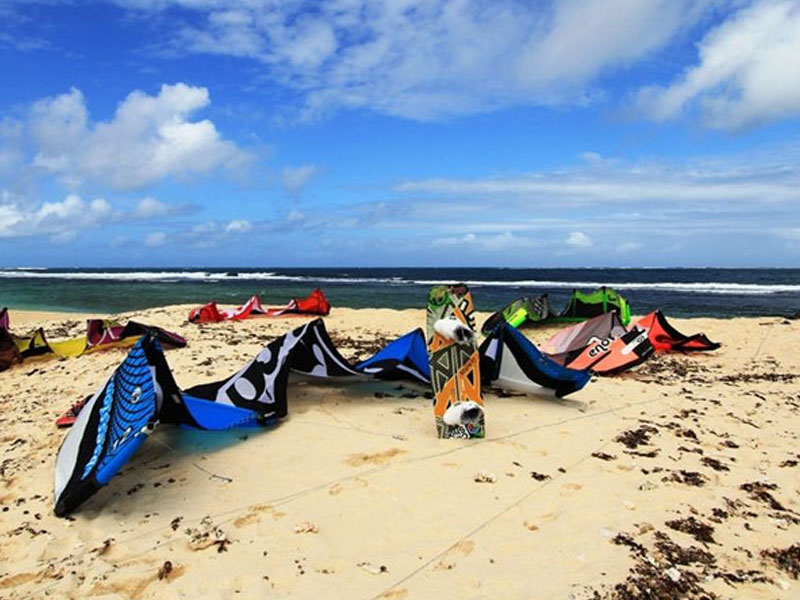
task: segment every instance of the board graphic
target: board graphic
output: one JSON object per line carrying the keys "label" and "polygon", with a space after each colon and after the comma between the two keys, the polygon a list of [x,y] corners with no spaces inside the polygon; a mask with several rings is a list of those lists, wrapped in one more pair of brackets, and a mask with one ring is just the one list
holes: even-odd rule
{"label": "board graphic", "polygon": [[442,285],[434,286],[429,292],[427,312],[427,344],[432,386],[434,395],[434,413],[438,438],[481,438],[485,436],[485,423],[483,405],[480,393],[480,364],[475,332],[474,307],[471,294],[464,284],[446,286]]}

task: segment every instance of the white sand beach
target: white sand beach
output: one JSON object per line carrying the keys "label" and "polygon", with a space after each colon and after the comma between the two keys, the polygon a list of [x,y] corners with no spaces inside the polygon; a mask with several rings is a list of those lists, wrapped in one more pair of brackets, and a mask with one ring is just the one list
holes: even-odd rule
{"label": "white sand beach", "polygon": [[[490,392],[486,394],[486,440],[437,440],[427,390],[405,383],[292,386],[288,417],[276,427],[216,433],[160,426],[118,476],[65,520],[52,514],[53,463],[64,433],[53,421],[75,401],[100,387],[126,354],[122,348],[66,360],[29,360],[0,374],[2,438],[0,449],[0,596],[8,598],[515,598],[635,598],[637,587],[671,586],[687,598],[798,598],[800,591],[797,575],[800,525],[800,322],[772,318],[670,319],[678,329],[690,334],[701,331],[724,346],[709,354],[660,355],[623,376],[598,379],[565,399]],[[230,376],[272,339],[305,321],[299,318],[258,319],[201,326],[186,322],[189,306],[173,306],[121,315],[183,334],[189,347],[165,353],[179,385],[185,387]],[[332,338],[346,358],[367,357],[389,340],[425,323],[423,310],[334,309],[325,321]],[[81,334],[85,315],[10,311],[15,333],[37,325],[65,334]],[[556,329],[526,329],[529,338],[541,343]]]}

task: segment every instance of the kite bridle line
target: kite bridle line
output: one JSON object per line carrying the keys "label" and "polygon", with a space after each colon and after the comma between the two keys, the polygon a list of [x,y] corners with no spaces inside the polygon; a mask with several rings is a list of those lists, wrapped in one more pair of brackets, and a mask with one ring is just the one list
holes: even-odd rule
{"label": "kite bridle line", "polygon": [[[281,506],[319,490],[328,488],[333,485],[372,475],[393,468],[437,458],[488,444],[502,441],[522,435],[553,427],[612,414],[619,417],[614,408],[609,408],[588,414],[582,414],[527,428],[498,437],[486,438],[478,444],[468,443],[442,451],[376,466],[302,489],[294,492],[270,499],[261,500],[220,512],[182,520],[184,524],[198,523],[206,517],[214,518],[229,517],[218,523],[221,525],[233,520],[236,515],[260,505]],[[444,555],[455,545],[473,535],[545,486],[553,480],[547,480],[507,508],[498,513],[448,547],[429,561],[379,594],[375,598],[408,580],[426,567],[434,560]],[[129,555],[111,563],[117,566],[162,548],[167,547],[184,537],[175,537],[152,545],[135,554]],[[171,527],[168,523],[145,532],[120,539],[118,543],[127,543],[160,533]],[[60,584],[60,580],[21,596],[27,598],[37,597],[42,593]],[[628,404],[622,409],[627,409],[664,401],[663,396]],[[591,457],[591,454],[577,461],[572,467],[576,466]],[[610,441],[600,446],[602,450]],[[179,454],[177,449],[169,448]]]}

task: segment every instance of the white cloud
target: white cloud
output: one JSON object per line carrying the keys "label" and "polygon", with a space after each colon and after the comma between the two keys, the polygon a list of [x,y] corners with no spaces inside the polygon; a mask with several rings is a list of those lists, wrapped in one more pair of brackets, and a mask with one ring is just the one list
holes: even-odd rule
{"label": "white cloud", "polygon": [[19,167],[24,161],[25,156],[23,151],[25,138],[23,123],[9,118],[0,119],[0,176],[6,175],[9,176],[18,171]]}
{"label": "white cloud", "polygon": [[[74,194],[70,194],[61,202],[47,202],[34,209],[22,198],[16,197],[4,190],[0,197],[0,238],[33,235],[48,235],[62,234],[97,225],[113,217],[112,206],[104,199],[97,199],[87,202]],[[66,239],[55,237],[56,241]]]}
{"label": "white cloud", "polygon": [[592,239],[584,233],[579,231],[574,231],[569,234],[565,242],[569,245],[582,248],[587,248],[593,245]]}
{"label": "white cloud", "polygon": [[246,232],[252,229],[252,224],[248,220],[241,219],[237,220],[234,220],[228,223],[224,231],[227,233],[241,233]]}
{"label": "white cloud", "polygon": [[141,199],[132,210],[118,208],[102,197],[86,201],[76,194],[69,194],[62,201],[38,203],[25,196],[13,193],[6,189],[0,189],[0,238],[48,235],[53,243],[66,243],[76,236],[78,231],[97,226],[112,226],[122,222],[127,223],[165,217],[185,212],[187,205],[170,206],[149,196]]}
{"label": "white cloud", "polygon": [[302,212],[298,210],[294,209],[288,213],[286,221],[291,224],[295,224],[300,223],[306,220],[306,215]]}
{"label": "white cloud", "polygon": [[394,191],[406,194],[427,194],[440,197],[473,197],[487,202],[499,200],[524,202],[528,206],[551,206],[569,204],[587,206],[613,203],[646,206],[648,202],[658,203],[661,208],[687,203],[709,205],[717,203],[800,203],[800,170],[797,149],[789,148],[783,160],[763,163],[754,150],[740,161],[697,158],[690,166],[661,162],[626,163],[608,159],[588,167],[536,172],[517,176],[474,179],[432,179],[403,182],[393,187]]}
{"label": "white cloud", "polygon": [[209,248],[223,245],[236,241],[238,235],[256,230],[257,226],[247,219],[235,219],[226,223],[213,220],[209,220],[195,225],[188,229],[174,235],[197,248]]}
{"label": "white cloud", "polygon": [[219,230],[219,225],[214,221],[206,221],[192,227],[191,232],[197,234],[208,234],[216,232]]}
{"label": "white cloud", "polygon": [[74,88],[68,93],[38,101],[32,106],[28,125],[31,141],[36,149],[32,164],[59,177],[66,184],[75,188],[86,180],[99,182],[120,190],[139,188],[170,177],[182,177],[208,173],[219,168],[236,168],[246,163],[251,157],[233,143],[222,139],[214,124],[208,120],[190,120],[193,114],[210,104],[208,89],[179,83],[174,85],[162,85],[156,97],[135,90],[121,102],[110,121],[92,122],[82,93]]}
{"label": "white cloud", "polygon": [[263,64],[270,82],[276,80],[302,94],[307,117],[335,108],[366,108],[386,114],[422,120],[438,119],[517,105],[584,104],[599,95],[591,87],[600,74],[608,69],[629,66],[663,48],[678,35],[698,22],[719,0],[552,0],[548,2],[420,0],[331,1],[315,4],[313,12],[300,2],[255,2],[251,0],[158,0],[115,0],[119,4],[138,11],[161,11],[178,6],[192,14],[184,19],[171,15],[173,26],[167,50],[173,53],[203,53],[251,58]]}
{"label": "white cloud", "polygon": [[151,248],[160,246],[166,244],[167,237],[165,233],[161,231],[157,231],[150,234],[146,236],[144,243],[145,246]]}
{"label": "white cloud", "polygon": [[148,196],[141,199],[133,213],[135,217],[145,219],[163,216],[167,215],[169,212],[169,207],[163,203],[150,196]]}
{"label": "white cloud", "polygon": [[290,194],[295,195],[299,195],[312,178],[319,173],[319,169],[312,165],[305,165],[297,167],[285,167],[282,172],[282,183],[285,190]]}
{"label": "white cloud", "polygon": [[406,181],[393,187],[397,197],[392,204],[404,207],[403,219],[392,218],[390,210],[371,221],[372,230],[401,231],[408,237],[431,231],[431,223],[435,223],[438,246],[476,243],[487,236],[498,236],[496,243],[513,246],[507,235],[511,233],[520,240],[535,240],[544,245],[575,251],[584,248],[598,249],[611,256],[635,252],[654,239],[665,248],[670,237],[702,239],[704,244],[719,244],[723,235],[730,239],[776,239],[778,229],[784,230],[783,237],[790,236],[789,230],[800,227],[800,148],[783,145],[751,148],[742,156],[696,158],[691,164],[649,161],[629,162],[612,157],[571,167],[506,177]]}
{"label": "white cloud", "polygon": [[658,120],[666,120],[678,117],[688,110],[696,109],[707,126],[715,128],[737,129],[800,114],[800,4],[795,0],[761,0],[747,7],[709,33],[699,45],[699,64],[687,70],[679,80],[666,87],[650,86],[641,90],[637,100],[641,111],[649,117]]}
{"label": "white cloud", "polygon": [[431,245],[435,247],[462,247],[466,251],[477,248],[487,251],[503,251],[518,248],[529,248],[539,246],[540,243],[530,238],[517,236],[510,232],[506,231],[495,235],[480,235],[470,232],[461,236],[443,237],[433,239]]}

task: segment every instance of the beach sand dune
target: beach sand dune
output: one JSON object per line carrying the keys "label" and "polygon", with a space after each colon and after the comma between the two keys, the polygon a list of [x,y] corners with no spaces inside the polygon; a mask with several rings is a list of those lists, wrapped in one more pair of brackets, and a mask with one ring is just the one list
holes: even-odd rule
{"label": "beach sand dune", "polygon": [[[799,598],[800,582],[800,322],[773,318],[673,320],[679,331],[702,331],[725,345],[717,353],[661,356],[620,377],[599,379],[565,400],[491,392],[486,397],[486,440],[437,440],[427,389],[409,384],[295,385],[290,391],[289,416],[275,428],[214,433],[161,426],[117,477],[66,520],[52,513],[53,463],[64,433],[53,420],[76,400],[98,388],[124,357],[125,350],[113,350],[68,360],[28,361],[0,374],[0,597],[16,598],[460,598],[638,598],[646,587],[657,598]],[[189,306],[175,306],[121,315],[176,331],[189,339],[189,347],[166,354],[181,387],[223,378],[237,370],[270,340],[305,321],[296,317],[196,326],[186,322]],[[334,309],[325,324],[344,356],[366,358],[390,339],[424,324],[424,311]],[[61,331],[80,331],[83,316],[10,312],[15,330],[38,324]],[[528,330],[533,341],[542,341],[555,330]]]}

